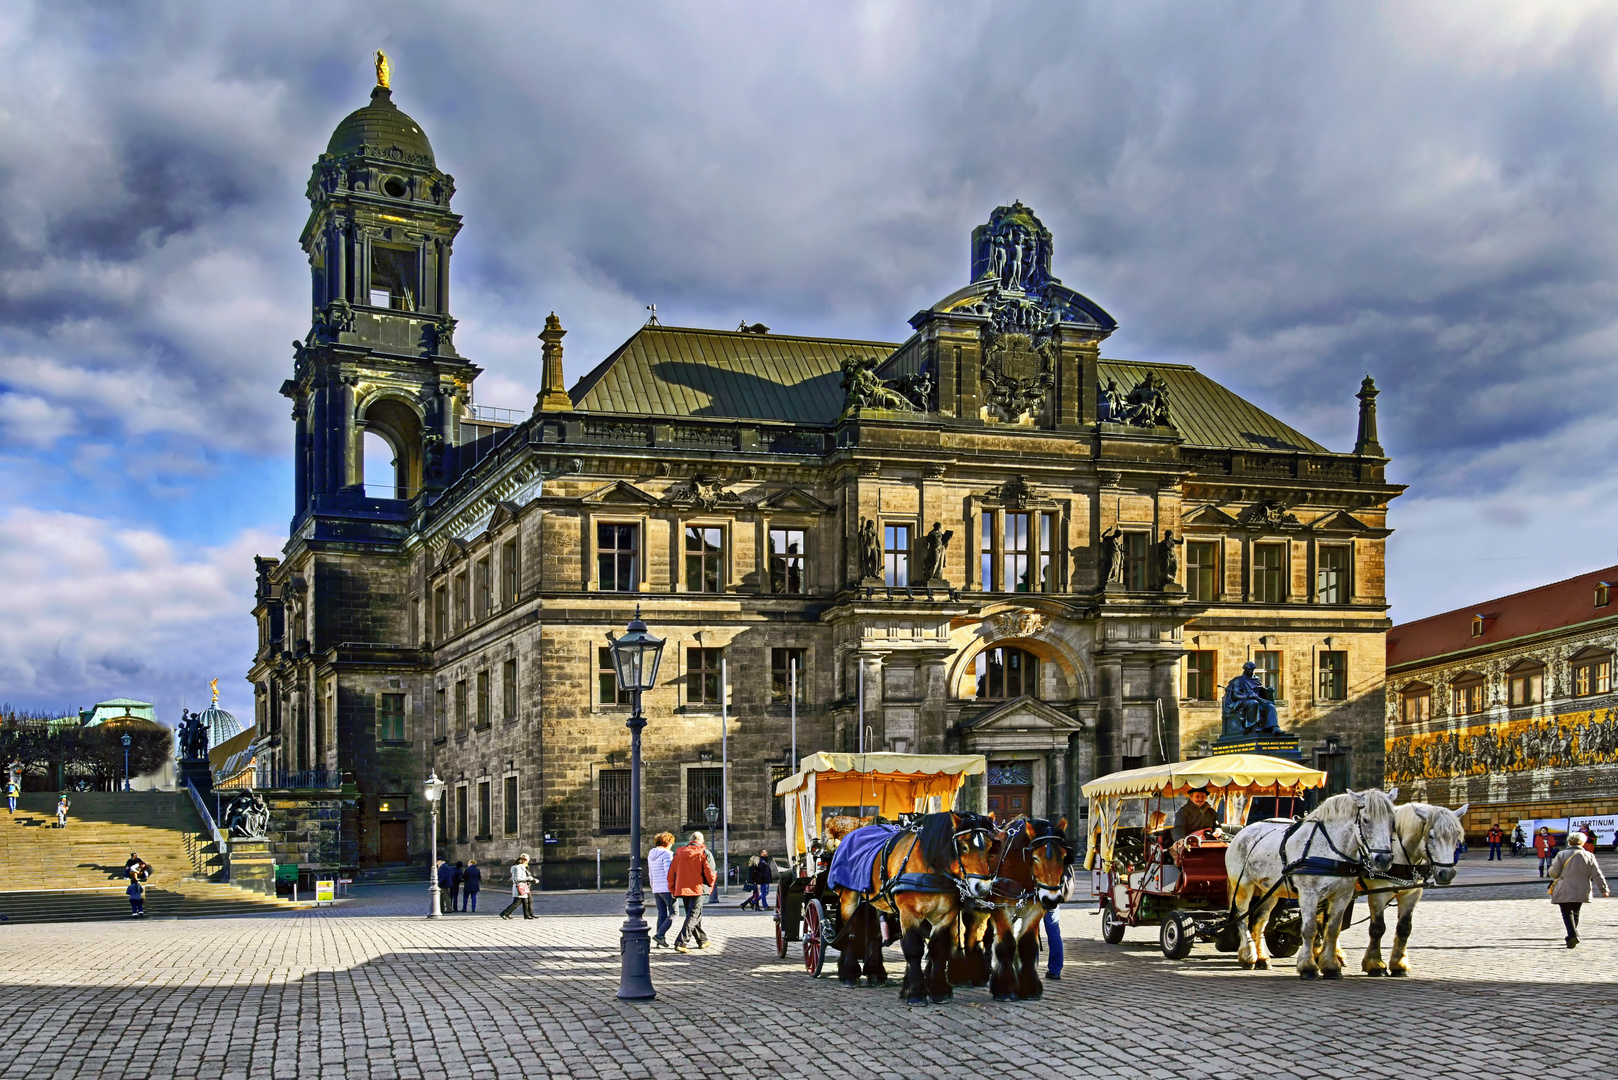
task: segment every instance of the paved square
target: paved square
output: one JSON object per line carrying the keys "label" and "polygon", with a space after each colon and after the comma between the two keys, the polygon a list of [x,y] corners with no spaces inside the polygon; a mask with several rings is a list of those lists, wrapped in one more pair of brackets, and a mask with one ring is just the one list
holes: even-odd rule
{"label": "paved square", "polygon": [[[983,990],[961,990],[953,1004],[910,1010],[892,988],[849,990],[775,958],[769,916],[722,909],[709,918],[712,947],[686,955],[654,951],[655,1003],[616,1002],[618,899],[610,894],[541,896],[539,922],[499,921],[500,895],[490,892],[483,912],[430,922],[418,915],[425,889],[364,889],[350,906],[310,913],[233,919],[0,927],[0,1077],[450,1078],[455,1077],[915,1077],[1028,1075],[1032,1077],[1538,1077],[1609,1072],[1618,1006],[1618,903],[1599,900],[1584,909],[1584,945],[1566,950],[1557,913],[1536,885],[1537,899],[1426,903],[1419,912],[1412,979],[1301,983],[1288,966],[1266,973],[1241,973],[1232,958],[1201,945],[1185,962],[1163,960],[1151,930],[1133,930],[1120,948],[1098,942],[1098,918],[1080,906],[1062,910],[1068,968],[1039,1003],[995,1004]],[[1365,930],[1349,933],[1356,970]]]}

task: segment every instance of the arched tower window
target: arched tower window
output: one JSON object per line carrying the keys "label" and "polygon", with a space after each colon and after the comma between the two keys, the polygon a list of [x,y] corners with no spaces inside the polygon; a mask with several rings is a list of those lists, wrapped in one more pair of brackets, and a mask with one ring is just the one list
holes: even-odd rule
{"label": "arched tower window", "polygon": [[378,431],[368,430],[363,433],[362,477],[367,497],[375,498],[394,499],[400,497],[397,454],[389,440]]}
{"label": "arched tower window", "polygon": [[421,465],[423,430],[420,417],[409,405],[395,397],[384,397],[370,402],[363,415],[362,477],[367,495],[372,498],[411,499],[419,492],[422,480]]}
{"label": "arched tower window", "polygon": [[1023,649],[1007,646],[998,646],[983,650],[975,659],[976,671],[976,696],[978,700],[1008,700],[1026,695],[1039,696],[1039,661],[1037,657]]}

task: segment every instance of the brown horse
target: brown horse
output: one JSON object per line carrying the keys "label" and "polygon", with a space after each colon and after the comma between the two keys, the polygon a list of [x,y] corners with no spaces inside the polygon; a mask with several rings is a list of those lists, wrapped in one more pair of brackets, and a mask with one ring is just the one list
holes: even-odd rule
{"label": "brown horse", "polygon": [[898,914],[901,926],[901,946],[907,962],[899,996],[912,1006],[948,1001],[952,995],[946,969],[964,896],[987,897],[993,885],[989,862],[994,828],[992,820],[978,814],[948,812],[924,815],[873,863],[869,888],[861,892],[837,886],[841,916],[847,938],[839,959],[839,978],[847,985],[858,985],[862,956],[867,983],[880,986],[887,980],[881,958],[882,937],[878,913]]}
{"label": "brown horse", "polygon": [[1066,837],[1066,817],[1054,824],[1044,819],[1012,821],[1003,835],[992,911],[994,964],[989,990],[997,1001],[1040,998],[1044,987],[1037,973],[1037,929],[1046,914],[1061,902],[1065,875],[1073,860],[1073,849]]}

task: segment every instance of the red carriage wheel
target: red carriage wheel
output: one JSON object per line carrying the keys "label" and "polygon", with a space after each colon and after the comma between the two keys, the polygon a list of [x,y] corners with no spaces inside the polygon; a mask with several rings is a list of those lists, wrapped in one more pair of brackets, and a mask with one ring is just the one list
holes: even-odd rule
{"label": "red carriage wheel", "polygon": [[825,945],[821,935],[824,919],[823,907],[818,899],[811,899],[805,905],[803,915],[802,942],[805,967],[811,977],[819,978],[824,961]]}
{"label": "red carriage wheel", "polygon": [[774,917],[775,929],[775,942],[778,958],[784,959],[787,955],[788,947],[787,936],[783,921],[783,896],[786,890],[785,884],[776,892]]}

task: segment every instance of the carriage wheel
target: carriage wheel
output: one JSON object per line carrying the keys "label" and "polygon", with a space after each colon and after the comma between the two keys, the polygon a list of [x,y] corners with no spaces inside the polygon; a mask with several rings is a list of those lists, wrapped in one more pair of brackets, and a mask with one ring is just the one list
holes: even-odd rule
{"label": "carriage wheel", "polygon": [[788,949],[788,942],[783,920],[783,887],[776,892],[774,920],[775,926],[775,944],[778,958],[785,959]]}
{"label": "carriage wheel", "polygon": [[1110,902],[1103,907],[1101,916],[1102,924],[1101,929],[1103,942],[1112,945],[1118,945],[1123,941],[1126,925],[1117,919]]}
{"label": "carriage wheel", "polygon": [[1165,957],[1171,960],[1182,960],[1191,953],[1195,940],[1195,929],[1194,920],[1188,915],[1182,912],[1170,912],[1163,920],[1160,929],[1160,947]]}
{"label": "carriage wheel", "polygon": [[819,899],[812,899],[805,904],[803,915],[802,942],[805,967],[811,977],[818,978],[821,974],[825,953],[825,944],[822,938],[822,929],[824,921],[824,910]]}
{"label": "carriage wheel", "polygon": [[1278,912],[1265,929],[1264,938],[1266,947],[1271,956],[1281,958],[1291,957],[1297,953],[1301,946],[1301,921],[1293,908],[1290,919]]}

